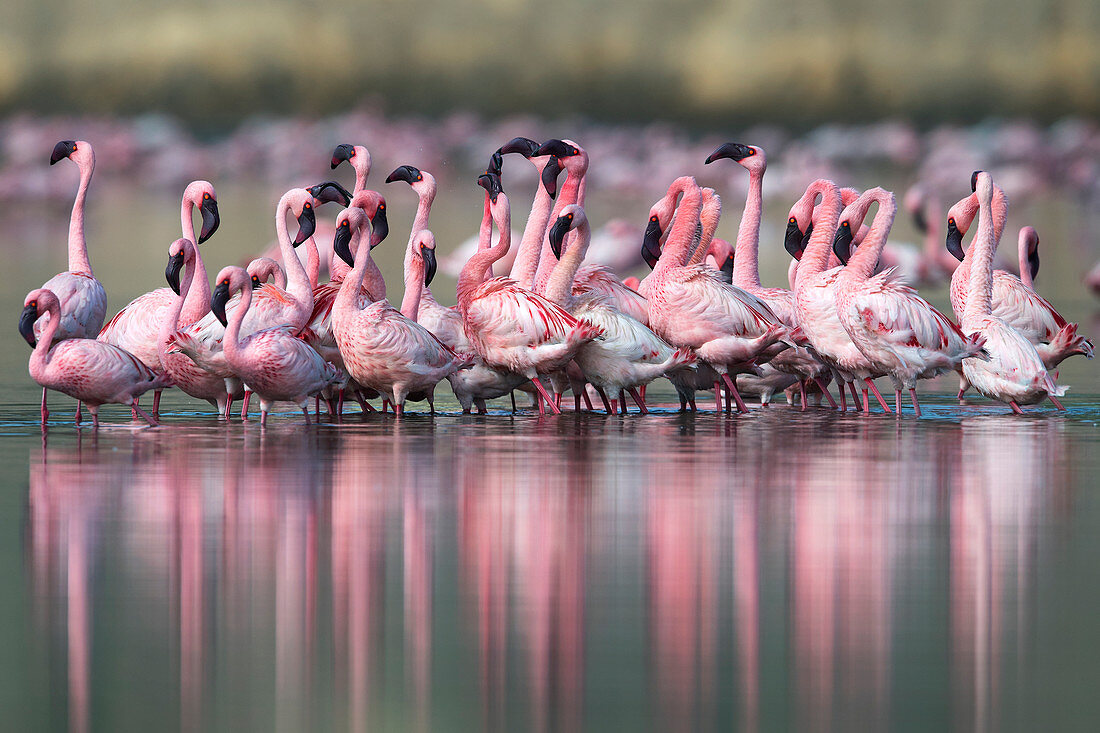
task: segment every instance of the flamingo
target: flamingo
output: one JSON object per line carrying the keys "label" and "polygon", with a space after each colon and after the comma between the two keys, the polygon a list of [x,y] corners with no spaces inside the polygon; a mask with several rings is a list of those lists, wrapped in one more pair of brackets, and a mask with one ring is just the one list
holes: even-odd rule
{"label": "flamingo", "polygon": [[[166,279],[175,297],[172,306],[163,313],[161,325],[157,338],[158,360],[161,369],[171,380],[174,385],[190,396],[208,401],[218,409],[218,416],[223,418],[230,396],[227,390],[226,380],[201,368],[175,346],[173,335],[177,332],[186,305],[192,302],[192,294],[195,290],[210,292],[207,278],[195,245],[188,238],[181,238],[172,243],[169,249],[169,259],[165,274]],[[181,288],[180,272],[183,267],[187,267],[187,278],[183,280]],[[258,274],[252,274],[252,286],[257,287]],[[209,298],[203,305],[209,310]],[[267,260],[271,264],[278,268],[277,263]]]}
{"label": "flamingo", "polygon": [[[330,268],[333,255],[330,249],[334,228],[326,222],[316,222],[314,232],[304,242],[305,261],[302,260],[302,247],[295,249],[297,259],[301,262],[306,271],[311,287],[317,287],[322,275],[329,274],[331,270],[324,272],[325,268]],[[335,181],[326,181],[306,188],[314,198],[315,208],[327,203],[338,202],[343,207],[349,204],[352,194]],[[267,247],[258,259],[271,259],[282,266],[283,256],[280,243],[276,237]]]}
{"label": "flamingo", "polygon": [[995,198],[992,177],[986,172],[977,172],[973,182],[979,205],[979,226],[969,253],[969,283],[962,323],[964,331],[984,338],[991,358],[985,361],[974,358],[965,359],[962,364],[965,378],[978,392],[992,399],[1007,402],[1016,413],[1022,414],[1021,405],[1036,404],[1048,396],[1056,406],[1062,409],[1057,399],[1065,393],[1065,388],[1056,385],[1031,341],[994,312],[992,299],[994,286],[993,258],[997,244],[994,209]]}
{"label": "flamingo", "polygon": [[279,262],[271,258],[265,257],[260,257],[252,260],[245,269],[249,275],[251,286],[254,290],[259,288],[270,280],[279,288],[286,289],[286,274]]}
{"label": "flamingo", "polygon": [[[1077,332],[1077,324],[1068,322],[1053,305],[1015,275],[1003,270],[993,270],[993,313],[1018,331],[1034,345],[1048,370],[1052,370],[1068,357],[1079,354],[1093,358],[1093,343]],[[962,237],[970,227],[979,208],[975,192],[954,205],[948,212],[947,237],[947,249],[961,262],[951,279],[950,297],[954,313],[961,319],[968,296],[971,263],[963,253],[961,243]],[[1007,217],[1007,200],[1001,188],[994,183],[992,213],[995,239],[999,242]],[[1024,248],[1020,250],[1020,266],[1022,272],[1032,270],[1032,254]],[[1034,268],[1038,272],[1037,250],[1034,255]],[[960,400],[966,387],[962,384],[959,394]],[[971,180],[976,180],[976,171]]]}
{"label": "flamingo", "polygon": [[[516,137],[503,145],[491,157],[487,172],[499,177],[502,173],[502,156],[508,154],[520,154],[532,164],[539,173],[540,184],[536,186],[534,199],[508,275],[522,287],[532,290],[539,265],[543,241],[549,222],[557,189],[557,178],[562,168],[556,156],[549,154],[538,154],[540,144],[528,138]],[[487,222],[491,228],[491,215],[483,218],[483,224]],[[482,249],[479,242],[478,250]]]}
{"label": "flamingo", "polygon": [[[253,301],[253,291],[248,273],[238,266],[227,266],[219,272],[211,300],[211,313],[225,328],[222,344],[226,362],[233,372],[261,398],[261,427],[265,427],[268,414],[275,401],[292,401],[302,409],[308,426],[310,422],[307,399],[338,379],[336,369],[329,364],[312,348],[294,335],[296,328],[286,325],[254,331],[241,338],[242,327]],[[226,306],[231,296],[238,293],[241,297],[237,306],[227,317]]]}
{"label": "flamingo", "polygon": [[[348,374],[361,384],[377,390],[392,402],[396,417],[403,415],[405,398],[412,393],[423,392],[430,397],[437,383],[468,363],[465,358],[456,354],[428,331],[404,314],[417,312],[423,283],[431,270],[429,263],[434,261],[434,251],[427,256],[423,253],[434,249],[434,237],[422,236],[418,240],[420,252],[406,272],[406,295],[401,312],[395,309],[385,300],[365,304],[359,299],[367,262],[371,258],[369,247],[358,247],[352,271],[346,276],[332,308],[333,328]],[[353,228],[360,232],[368,221],[377,221],[378,213],[384,211],[384,199],[376,193],[367,191],[374,204],[345,209],[338,217],[334,251],[347,262],[352,260],[350,245]]]}
{"label": "flamingo", "polygon": [[[893,194],[877,187],[865,192],[842,212],[834,239],[833,251],[845,265],[838,274],[835,286],[836,309],[842,325],[857,347],[871,363],[874,370],[888,374],[894,382],[896,414],[901,415],[901,388],[909,391],[916,417],[921,415],[915,387],[917,380],[960,369],[962,360],[969,358],[988,358],[981,336],[967,337],[953,321],[932,306],[901,280],[896,270],[890,269],[873,277],[879,256],[888,236],[897,208]],[[849,259],[852,231],[862,224],[870,205],[876,201],[879,207],[866,240]]]}
{"label": "flamingo", "polygon": [[[885,412],[891,412],[872,380],[881,375],[855,344],[841,323],[837,312],[835,288],[841,267],[826,269],[833,237],[840,214],[841,192],[835,183],[827,179],[818,179],[811,184],[790,210],[784,244],[787,251],[799,260],[794,286],[795,317],[800,332],[814,351],[814,355],[834,370],[839,383],[841,411],[846,410],[844,388],[848,384],[858,410],[859,402],[854,383],[857,378],[865,383],[863,409],[867,410],[867,389],[872,390]],[[819,195],[822,203],[814,206]],[[803,244],[807,232],[810,238]]]}
{"label": "flamingo", "polygon": [[[68,235],[68,269],[49,279],[43,286],[58,297],[60,325],[53,332],[57,341],[72,338],[95,338],[105,318],[107,301],[105,290],[93,273],[88,255],[84,229],[85,203],[88,189],[95,165],[95,156],[91,144],[85,141],[66,140],[56,144],[50,158],[50,166],[65,158],[72,160],[78,167],[80,179],[70,219]],[[47,389],[43,388],[41,409],[44,421],[49,415],[47,405]],[[44,319],[35,325],[35,333],[41,335],[45,331],[48,322]],[[78,425],[82,417],[78,403],[75,419]]]}
{"label": "flamingo", "polygon": [[[762,181],[767,168],[766,153],[762,148],[738,143],[727,143],[720,146],[706,159],[705,165],[727,157],[749,171],[749,184],[747,198],[734,250],[721,260],[722,267],[731,266],[731,283],[765,302],[780,321],[792,329],[796,327],[793,290],[762,287],[759,272],[759,237],[763,206]],[[762,367],[763,375],[739,375],[738,382],[743,381],[760,393],[761,405],[767,405],[774,391],[782,391],[796,381],[799,385],[802,401],[802,410],[806,409],[806,389],[810,381],[815,382],[832,404],[837,407],[821,378],[829,376],[827,368],[804,347],[795,346],[777,355]],[[718,254],[722,254],[720,244]]]}
{"label": "flamingo", "polygon": [[[564,208],[548,234],[552,250],[559,261],[547,285],[546,297],[564,307],[576,318],[592,324],[603,332],[602,338],[584,344],[577,350],[574,360],[587,381],[593,385],[604,401],[608,414],[615,411],[615,400],[608,401],[607,389],[625,402],[624,391],[629,393],[643,414],[649,412],[637,388],[671,371],[682,369],[695,362],[696,356],[688,349],[674,349],[633,316],[619,311],[609,299],[590,293],[579,297],[573,290],[574,277],[582,262],[591,240],[591,229],[583,208],[575,203]],[[567,233],[575,230],[578,236],[571,238],[567,251],[562,254],[562,245]],[[575,388],[578,409],[580,397]]]}
{"label": "flamingo", "polygon": [[658,208],[665,207],[682,193],[683,199],[668,232],[666,244],[651,275],[648,297],[651,329],[673,346],[691,349],[717,373],[714,385],[717,408],[721,411],[721,379],[742,412],[748,410],[737,393],[729,373],[732,368],[743,367],[788,336],[788,329],[780,323],[769,307],[757,297],[726,283],[712,270],[704,265],[684,265],[692,245],[703,197],[701,189],[692,177],[681,177],[674,182],[669,195],[652,209],[646,233],[646,247],[653,251],[662,234]]}
{"label": "flamingo", "polygon": [[[55,339],[63,321],[60,299],[52,291],[41,287],[27,294],[19,324],[19,332],[34,350],[29,362],[29,374],[43,388],[61,392],[87,405],[93,416],[93,427],[99,428],[98,409],[101,404],[116,403],[129,405],[153,427],[158,421],[138,407],[137,398],[146,391],[171,386],[168,376],[156,374],[128,352],[90,338],[73,337],[62,340]],[[43,330],[36,333],[36,322],[44,313],[50,316]],[[48,413],[43,406],[41,424],[45,427]]]}
{"label": "flamingo", "polygon": [[557,415],[561,412],[537,376],[550,374],[564,367],[573,357],[580,346],[600,335],[599,329],[585,321],[579,321],[559,306],[505,277],[483,278],[488,268],[507,253],[511,238],[509,202],[497,176],[486,172],[477,182],[488,191],[490,212],[500,234],[499,244],[474,254],[464,267],[457,286],[458,308],[463,317],[466,334],[475,350],[488,365],[524,376],[532,381],[543,401],[539,403],[540,415],[545,414],[543,402]]}
{"label": "flamingo", "polygon": [[[241,325],[241,336],[246,336],[256,331],[277,326],[289,325],[295,333],[300,331],[313,311],[313,292],[306,272],[293,249],[307,240],[315,228],[314,206],[317,202],[307,189],[292,189],[282,196],[276,208],[276,228],[287,272],[287,289],[267,284],[257,290],[252,304]],[[221,340],[225,333],[224,323],[212,312],[179,332],[173,337],[181,350],[197,364],[208,371],[231,380],[237,378],[225,357]],[[296,217],[300,228],[293,242],[288,232],[286,217],[289,212]],[[247,415],[250,389],[246,386],[242,417]],[[231,311],[242,301],[242,297],[228,304]],[[237,390],[231,382],[228,388],[231,393]]]}
{"label": "flamingo", "polygon": [[[178,294],[165,286],[140,295],[119,311],[99,332],[97,340],[116,346],[132,354],[155,372],[164,371],[159,352],[159,336],[166,312],[171,311]],[[204,180],[195,180],[185,188],[181,202],[181,222],[182,238],[192,243],[202,244],[214,234],[221,224],[216,193],[212,184]],[[188,267],[193,270],[195,287],[191,289],[179,317],[178,327],[182,328],[195,322],[208,312],[210,292],[205,266],[198,250],[193,248],[186,252],[182,248],[176,251],[181,266],[185,255],[191,258]],[[203,223],[196,241],[195,236],[193,213],[197,207]],[[151,414],[158,417],[161,391],[155,390]]]}

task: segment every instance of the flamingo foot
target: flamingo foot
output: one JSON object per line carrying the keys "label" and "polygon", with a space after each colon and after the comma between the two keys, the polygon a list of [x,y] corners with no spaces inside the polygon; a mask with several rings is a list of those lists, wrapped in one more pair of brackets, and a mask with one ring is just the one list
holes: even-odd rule
{"label": "flamingo foot", "polygon": [[141,409],[136,398],[131,404],[134,411],[139,415],[152,427],[157,427],[159,424],[155,418]]}
{"label": "flamingo foot", "polygon": [[1057,397],[1048,393],[1048,397],[1058,410],[1065,411],[1067,410],[1062,404],[1057,398]]}
{"label": "flamingo foot", "polygon": [[631,386],[628,391],[630,395],[637,405],[642,414],[648,414],[649,412],[645,404],[644,399],[639,393],[637,389]]}
{"label": "flamingo foot", "polygon": [[826,385],[822,382],[820,378],[814,378],[815,382],[834,410],[838,407],[836,400],[832,396]]}
{"label": "flamingo foot", "polygon": [[1022,415],[1025,413],[1018,404],[1014,401],[1010,401],[1009,404],[1012,409],[1016,414]]}
{"label": "flamingo foot", "polygon": [[922,414],[917,397],[915,388],[910,388],[909,390],[914,409],[915,415],[918,418],[920,418]]}
{"label": "flamingo foot", "polygon": [[614,414],[614,409],[612,404],[609,400],[606,391],[601,387],[597,387],[596,389],[603,402],[605,408],[608,415]]}
{"label": "flamingo foot", "polygon": [[890,413],[891,411],[874,383],[870,378],[866,378],[865,382],[881,405],[886,413]]}

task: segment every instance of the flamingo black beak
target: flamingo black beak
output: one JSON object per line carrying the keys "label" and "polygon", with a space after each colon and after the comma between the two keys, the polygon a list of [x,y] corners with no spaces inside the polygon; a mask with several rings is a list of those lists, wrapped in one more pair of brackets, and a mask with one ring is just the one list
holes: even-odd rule
{"label": "flamingo black beak", "polygon": [[534,157],[541,146],[536,141],[523,137],[515,137],[500,148],[498,152],[502,154],[508,154],[517,153],[526,158]]}
{"label": "flamingo black beak", "polygon": [[732,279],[735,261],[734,254],[730,252],[720,269],[724,279],[728,282],[732,283]]}
{"label": "flamingo black beak", "polygon": [[371,245],[372,248],[383,241],[388,235],[388,221],[384,204],[380,204],[376,210],[374,216],[370,218],[372,233],[371,241],[375,243]]}
{"label": "flamingo black beak", "polygon": [[339,144],[334,150],[331,160],[331,168],[335,169],[344,161],[350,161],[355,154],[353,145],[347,144]]}
{"label": "flamingo black beak", "polygon": [[853,236],[849,222],[842,222],[840,226],[835,233],[833,243],[833,251],[842,264],[846,265],[849,261]]}
{"label": "flamingo black beak", "polygon": [[651,268],[655,266],[662,254],[660,240],[663,232],[656,214],[650,218],[643,236],[642,249],[642,254],[643,258]]}
{"label": "flamingo black beak", "polygon": [[574,216],[571,214],[567,214],[558,218],[550,229],[548,237],[551,248],[556,258],[560,259],[562,252],[562,245],[566,234],[571,228]]}
{"label": "flamingo black beak", "polygon": [[318,205],[322,205],[326,203],[338,203],[343,206],[349,206],[353,194],[349,192],[337,182],[333,181],[326,181],[310,187],[307,189]]}
{"label": "flamingo black beak", "polygon": [[229,285],[228,279],[217,284],[212,294],[210,306],[212,312],[216,318],[223,326],[227,326],[227,319],[225,309],[227,303],[230,298]]}
{"label": "flamingo black beak", "polygon": [[489,163],[486,168],[486,173],[493,175],[500,176],[502,172],[503,159],[501,151],[497,149],[490,157]]}
{"label": "flamingo black beak", "polygon": [[803,233],[798,226],[796,219],[792,216],[789,220],[786,230],[784,240],[784,246],[787,252],[797,260],[800,260],[803,252]]}
{"label": "flamingo black beak", "polygon": [[502,188],[499,176],[490,173],[486,173],[479,176],[477,183],[488,192],[490,200],[495,203],[498,195],[502,192]]}
{"label": "flamingo black beak", "polygon": [[984,171],[979,170],[975,170],[972,174],[970,182],[972,193],[976,191],[976,186],[978,175]]}
{"label": "flamingo black beak", "polygon": [[51,166],[63,159],[69,157],[76,149],[76,141],[68,140],[58,142],[54,147],[50,159]]}
{"label": "flamingo black beak", "polygon": [[19,322],[19,332],[32,348],[36,347],[37,341],[34,332],[34,325],[38,318],[37,302],[33,302],[26,305],[23,310]]}
{"label": "flamingo black beak", "polygon": [[1033,280],[1037,277],[1040,266],[1040,261],[1038,247],[1038,242],[1037,240],[1035,246],[1029,250],[1027,257],[1027,263]]}
{"label": "flamingo black beak", "polygon": [[562,169],[560,162],[556,157],[551,157],[544,167],[541,176],[541,182],[551,199],[556,198],[557,188],[557,179]]}
{"label": "flamingo black beak", "polygon": [[302,212],[297,218],[299,226],[299,230],[293,244],[296,247],[303,243],[314,233],[316,226],[316,220],[312,204],[307,202],[304,206]]}
{"label": "flamingo black beak", "polygon": [[947,225],[946,246],[948,252],[961,262],[965,258],[965,253],[962,246],[962,234],[959,230],[955,222],[954,218],[949,218]]}
{"label": "flamingo black beak", "polygon": [[398,181],[403,181],[411,185],[418,181],[423,180],[423,176],[420,170],[411,165],[402,165],[393,171],[385,180],[386,184]]}
{"label": "flamingo black beak", "polygon": [[201,244],[208,240],[217,230],[220,224],[220,215],[216,199],[212,197],[204,197],[200,208],[200,212],[202,219],[202,224],[198,238],[198,244]]}
{"label": "flamingo black beak", "polygon": [[537,148],[533,154],[535,156],[544,156],[549,155],[557,157],[568,157],[578,154],[578,150],[559,139],[549,139]]}
{"label": "flamingo black beak", "polygon": [[720,159],[727,158],[737,162],[755,154],[755,150],[749,146],[743,144],[730,142],[720,146],[704,160],[706,165]]}
{"label": "flamingo black beak", "polygon": [[179,296],[181,292],[180,287],[180,273],[184,265],[184,253],[180,252],[175,255],[169,257],[167,266],[165,272],[165,277],[167,282],[173,291]]}
{"label": "flamingo black beak", "polygon": [[350,250],[351,232],[350,223],[345,219],[337,228],[334,238],[333,247],[335,254],[351,267],[354,267],[354,259]]}
{"label": "flamingo black beak", "polygon": [[421,254],[424,262],[425,268],[424,282],[425,286],[430,285],[436,273],[437,267],[437,262],[434,249],[422,246],[421,249]]}

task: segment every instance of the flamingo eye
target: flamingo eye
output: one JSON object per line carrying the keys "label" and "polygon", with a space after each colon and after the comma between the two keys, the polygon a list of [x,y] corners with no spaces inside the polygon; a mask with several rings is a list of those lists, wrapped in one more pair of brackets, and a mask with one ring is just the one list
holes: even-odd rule
{"label": "flamingo eye", "polygon": [[209,193],[205,193],[203,194],[203,198],[204,200],[208,200],[211,198]]}
{"label": "flamingo eye", "polygon": [[748,156],[754,156],[756,153],[755,149],[751,149],[750,147],[748,154]]}
{"label": "flamingo eye", "polygon": [[416,179],[417,181],[421,181],[423,180],[423,176],[422,174],[418,174]]}
{"label": "flamingo eye", "polygon": [[384,211],[386,207],[384,203],[380,204],[379,203],[378,209]]}
{"label": "flamingo eye", "polygon": [[792,216],[789,219],[789,224],[796,224],[796,218]]}
{"label": "flamingo eye", "polygon": [[32,302],[28,303],[29,306],[37,308],[37,301],[30,301]]}
{"label": "flamingo eye", "polygon": [[311,209],[312,207],[311,203],[307,202],[304,205],[304,209]]}
{"label": "flamingo eye", "polygon": [[658,222],[658,218],[655,214],[650,217],[650,221],[655,223]]}
{"label": "flamingo eye", "polygon": [[948,222],[949,225],[954,226],[956,225],[954,217],[949,217]]}
{"label": "flamingo eye", "polygon": [[841,223],[841,226],[845,228],[849,228],[850,226],[849,222],[846,221]]}
{"label": "flamingo eye", "polygon": [[230,282],[229,278],[225,278],[222,282],[222,284],[227,286],[231,283]]}

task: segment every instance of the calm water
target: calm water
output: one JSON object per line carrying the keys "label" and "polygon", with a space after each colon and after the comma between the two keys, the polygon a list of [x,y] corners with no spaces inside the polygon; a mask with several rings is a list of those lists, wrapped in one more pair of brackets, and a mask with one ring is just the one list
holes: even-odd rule
{"label": "calm water", "polygon": [[[279,415],[265,432],[256,423],[223,425],[177,395],[165,397],[166,427],[141,430],[114,407],[99,434],[71,427],[71,402],[55,395],[49,431],[38,430],[37,392],[24,372],[28,351],[14,330],[23,294],[58,269],[64,223],[30,231],[7,255],[13,273],[0,292],[10,328],[0,337],[0,727],[5,730],[693,730],[1092,730],[1100,716],[1100,570],[1100,430],[1100,381],[1091,362],[1067,362],[1062,379],[1075,386],[1063,415],[1044,407],[1021,419],[982,399],[962,408],[949,399],[950,379],[927,386],[926,419],[793,412],[782,406],[731,419],[663,412],[643,418],[569,414],[541,421],[529,415],[374,417],[304,430],[299,416]],[[96,211],[112,313],[129,296],[160,283],[175,205],[143,212],[157,230],[115,222],[106,203]],[[209,246],[211,269],[270,239],[260,214],[233,225],[233,191],[221,195],[227,228]],[[1066,310],[1095,336],[1090,303],[1073,287]],[[1080,259],[1050,252],[1042,263],[1051,273],[1080,271]],[[657,401],[671,401],[671,391],[655,384]]]}

